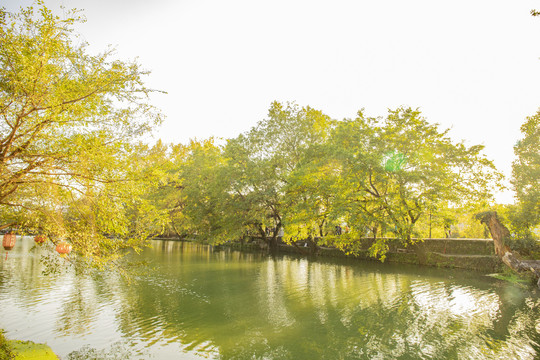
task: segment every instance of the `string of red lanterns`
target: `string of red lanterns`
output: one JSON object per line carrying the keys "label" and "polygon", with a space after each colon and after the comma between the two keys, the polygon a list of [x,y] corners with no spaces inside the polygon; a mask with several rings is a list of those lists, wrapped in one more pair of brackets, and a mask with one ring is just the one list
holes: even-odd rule
{"label": "string of red lanterns", "polygon": [[[2,244],[3,247],[6,252],[6,261],[8,257],[8,252],[14,248],[16,241],[16,235],[10,232],[5,234],[4,233]],[[56,250],[62,257],[66,257],[72,250],[72,245],[64,241],[60,241],[56,246]],[[40,246],[47,241],[47,237],[44,235],[36,235],[34,238],[35,243]]]}

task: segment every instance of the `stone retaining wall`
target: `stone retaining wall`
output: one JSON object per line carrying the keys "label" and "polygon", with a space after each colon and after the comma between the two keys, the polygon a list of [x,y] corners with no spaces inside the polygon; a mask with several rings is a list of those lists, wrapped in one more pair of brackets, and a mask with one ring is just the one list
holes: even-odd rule
{"label": "stone retaining wall", "polygon": [[[452,268],[461,268],[490,273],[502,271],[503,264],[494,253],[493,240],[489,239],[423,239],[416,244],[403,247],[395,244],[391,245],[385,261],[392,262]],[[361,250],[355,255],[348,255],[336,248],[330,248],[320,247],[316,256],[343,257],[352,257],[364,260],[379,261],[369,256],[367,245],[365,250]],[[247,244],[231,243],[222,245],[240,250],[258,251],[265,249],[265,245],[256,240]],[[309,248],[300,245],[300,249],[292,245],[280,244],[278,251],[282,253],[309,254]]]}

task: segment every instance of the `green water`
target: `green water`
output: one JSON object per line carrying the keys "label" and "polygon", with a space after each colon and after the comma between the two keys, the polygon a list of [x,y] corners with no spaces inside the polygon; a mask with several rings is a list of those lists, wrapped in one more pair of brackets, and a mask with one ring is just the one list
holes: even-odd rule
{"label": "green water", "polygon": [[399,359],[534,359],[540,356],[540,299],[536,290],[500,281],[477,273],[343,260],[317,259],[224,251],[214,251],[209,247],[177,242],[157,241],[142,256],[151,266],[129,284],[117,275],[77,276],[71,273],[44,276],[39,262],[40,250],[32,250],[32,239],[19,239],[16,247],[0,265],[0,327],[5,329],[8,337],[47,343],[64,359]]}

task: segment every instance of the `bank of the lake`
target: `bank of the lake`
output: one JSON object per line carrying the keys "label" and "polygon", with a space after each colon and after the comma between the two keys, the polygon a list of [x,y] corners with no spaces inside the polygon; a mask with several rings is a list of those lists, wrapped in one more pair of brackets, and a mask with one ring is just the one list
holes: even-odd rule
{"label": "bank of the lake", "polygon": [[48,345],[44,344],[35,343],[31,341],[26,341],[14,340],[9,342],[15,354],[14,360],[58,360],[59,358]]}
{"label": "bank of the lake", "polygon": [[[404,246],[398,241],[391,241],[385,262],[448,268],[455,268],[472,270],[485,273],[496,273],[504,270],[504,263],[496,256],[492,239],[440,238],[442,239],[418,239],[414,245]],[[317,247],[316,251],[308,247],[308,243],[298,242],[295,246],[288,244],[280,243],[277,249],[278,253],[295,254],[313,257],[335,257],[352,258],[365,261],[379,261],[371,257],[368,250],[372,243],[372,239],[360,239],[363,246],[354,253],[348,254],[336,248],[326,247]],[[251,238],[243,242],[231,242],[218,245],[217,248],[228,248],[241,251],[267,251],[266,245],[259,238]]]}
{"label": "bank of the lake", "polygon": [[59,359],[49,346],[45,344],[40,344],[29,341],[9,340],[4,336],[4,330],[0,328],[0,360],[57,360]]}

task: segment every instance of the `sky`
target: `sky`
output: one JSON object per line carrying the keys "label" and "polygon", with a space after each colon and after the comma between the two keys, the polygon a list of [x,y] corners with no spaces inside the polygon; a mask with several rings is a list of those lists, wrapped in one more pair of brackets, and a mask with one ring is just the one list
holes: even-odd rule
{"label": "sky", "polygon": [[[353,118],[362,107],[368,116],[385,116],[388,110],[403,106],[418,108],[429,122],[440,124],[441,129],[449,128],[452,139],[470,145],[483,144],[486,154],[508,178],[511,174],[511,165],[514,158],[513,147],[521,137],[520,127],[526,117],[535,114],[540,106],[540,19],[530,16],[530,9],[540,9],[540,2],[529,0],[457,0],[451,1],[425,0],[226,0],[45,0],[45,5],[61,14],[59,7],[84,9],[87,21],[75,29],[90,45],[89,51],[101,52],[111,45],[117,49],[117,58],[125,60],[137,59],[151,73],[146,79],[147,86],[168,92],[154,95],[152,101],[167,117],[154,136],[168,143],[187,143],[189,139],[214,137],[231,138],[245,132],[265,118],[272,100],[293,102],[318,109],[335,119]],[[12,12],[33,2],[26,0],[0,0],[0,5]],[[496,195],[499,202],[508,203],[513,201],[511,190]]]}

